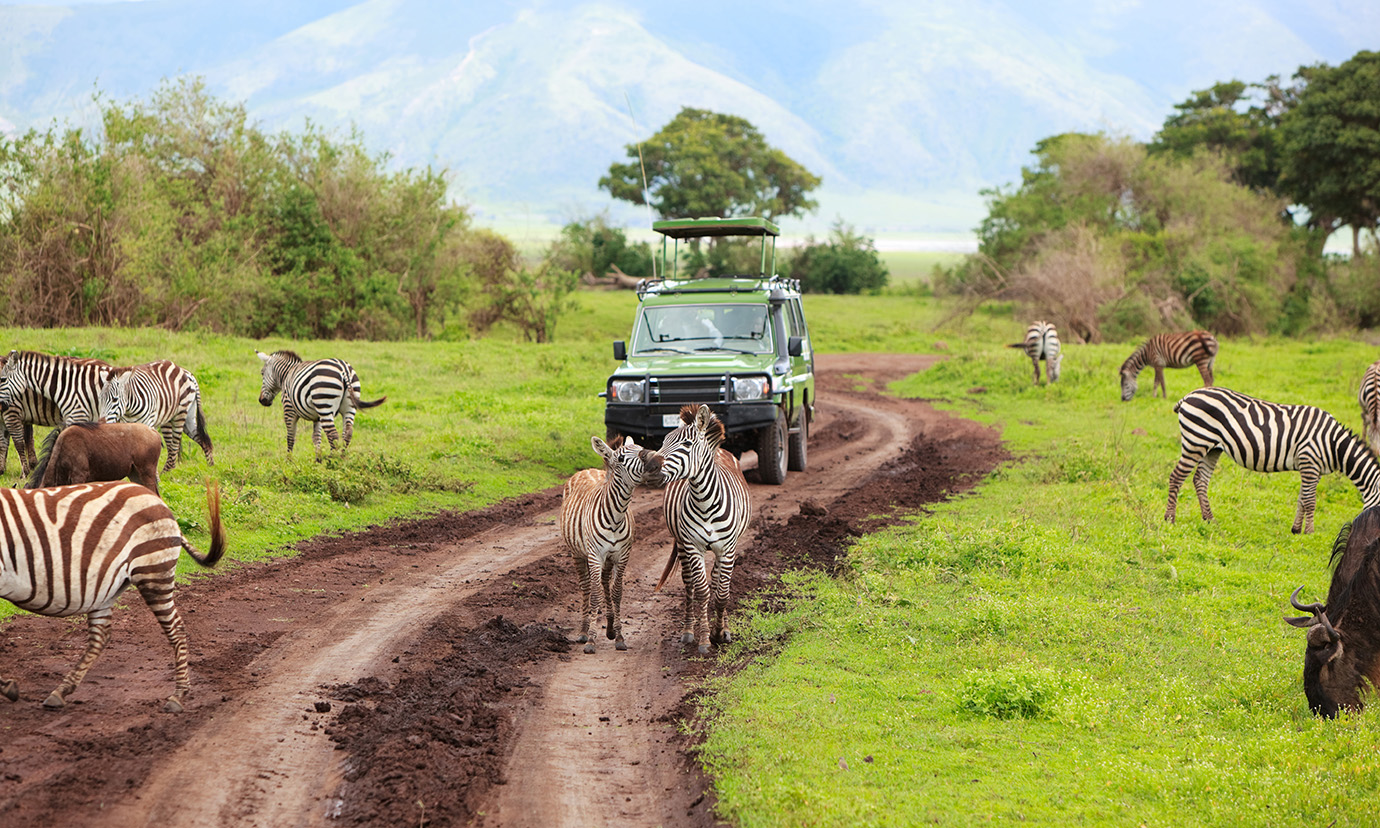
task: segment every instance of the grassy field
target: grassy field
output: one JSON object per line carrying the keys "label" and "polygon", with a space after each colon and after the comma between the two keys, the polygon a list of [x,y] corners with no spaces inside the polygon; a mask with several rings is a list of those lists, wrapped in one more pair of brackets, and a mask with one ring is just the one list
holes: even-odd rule
{"label": "grassy field", "polygon": [[[1246,472],[1224,458],[1211,485],[1216,523],[1202,523],[1190,484],[1173,526],[1163,523],[1167,478],[1179,452],[1172,402],[1198,383],[1196,371],[1168,371],[1169,398],[1118,402],[1116,371],[1129,346],[1066,346],[1062,381],[1053,387],[1031,387],[1029,364],[1019,353],[990,346],[1001,336],[949,336],[950,361],[893,386],[894,393],[936,400],[942,408],[998,426],[1017,459],[994,473],[979,489],[903,526],[863,539],[850,553],[851,578],[794,577],[787,586],[798,598],[789,612],[754,615],[731,656],[756,655],[747,669],[717,687],[704,759],[718,781],[723,813],[743,826],[972,824],[990,821],[1105,825],[1372,825],[1380,818],[1380,727],[1372,713],[1319,722],[1309,714],[1301,686],[1304,635],[1281,621],[1291,590],[1303,583],[1305,600],[1321,600],[1327,591],[1327,557],[1338,528],[1361,508],[1360,497],[1347,479],[1333,474],[1320,484],[1315,536],[1290,535],[1300,476]],[[1377,351],[1355,342],[1226,341],[1216,364],[1218,384],[1277,401],[1320,405],[1357,428],[1356,384]]]}

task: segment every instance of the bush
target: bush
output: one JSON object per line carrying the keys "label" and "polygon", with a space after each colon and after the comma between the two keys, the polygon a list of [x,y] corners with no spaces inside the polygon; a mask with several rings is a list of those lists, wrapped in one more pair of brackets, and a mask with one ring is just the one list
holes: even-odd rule
{"label": "bush", "polygon": [[601,214],[589,219],[570,222],[562,228],[561,237],[552,244],[545,258],[557,269],[575,272],[583,276],[601,277],[613,272],[642,277],[651,277],[653,269],[653,256],[651,247],[647,242],[630,243],[623,229],[609,226],[608,215]]}
{"label": "bush", "polygon": [[791,259],[788,272],[791,277],[799,279],[804,292],[843,294],[876,293],[886,286],[889,278],[888,268],[879,258],[873,239],[864,237],[839,220],[832,227],[828,241],[820,243],[811,238]]}

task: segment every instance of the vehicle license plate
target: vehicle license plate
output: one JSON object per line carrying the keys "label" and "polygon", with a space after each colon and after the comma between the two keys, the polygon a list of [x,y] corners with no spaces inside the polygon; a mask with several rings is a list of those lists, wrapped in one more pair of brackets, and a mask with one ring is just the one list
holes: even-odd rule
{"label": "vehicle license plate", "polygon": [[663,414],[663,427],[670,428],[677,428],[680,424],[680,416],[678,412],[673,414]]}

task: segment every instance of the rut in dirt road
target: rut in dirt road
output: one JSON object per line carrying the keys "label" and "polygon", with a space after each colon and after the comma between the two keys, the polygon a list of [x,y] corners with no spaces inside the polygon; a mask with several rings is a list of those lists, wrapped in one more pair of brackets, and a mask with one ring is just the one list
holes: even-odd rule
{"label": "rut in dirt road", "polygon": [[[559,492],[549,491],[464,515],[445,515],[312,543],[302,556],[187,584],[180,593],[193,643],[194,696],[187,715],[166,718],[149,711],[143,692],[159,680],[158,666],[140,657],[158,630],[142,629],[128,611],[118,614],[111,650],[137,654],[94,678],[98,688],[61,717],[44,718],[23,704],[0,709],[13,737],[0,751],[0,823],[142,825],[162,819],[178,825],[707,825],[713,822],[712,786],[689,758],[679,724],[688,713],[687,698],[712,662],[687,658],[676,641],[683,597],[676,577],[659,596],[651,589],[668,552],[656,492],[639,492],[631,508],[639,527],[623,606],[629,652],[603,647],[588,657],[567,644],[578,623],[579,594],[573,566],[561,546],[554,521]],[[821,412],[811,436],[810,469],[779,487],[752,486],[757,510],[733,578],[734,599],[771,589],[784,569],[795,566],[834,567],[848,540],[897,507],[914,509],[974,483],[1003,457],[994,432],[880,393],[881,384],[925,367],[923,357],[859,355],[820,359]],[[50,669],[64,661],[72,639],[20,618],[0,643],[0,656]]]}

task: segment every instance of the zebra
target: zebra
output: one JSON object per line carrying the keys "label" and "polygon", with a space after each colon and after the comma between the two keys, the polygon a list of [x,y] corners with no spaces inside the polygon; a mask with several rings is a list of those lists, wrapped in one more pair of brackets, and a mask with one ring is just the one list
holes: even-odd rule
{"label": "zebra", "polygon": [[99,407],[99,394],[113,369],[107,362],[97,359],[63,357],[36,352],[11,350],[0,365],[0,408],[8,437],[15,441],[25,475],[29,474],[36,459],[32,434],[32,425],[54,426],[96,420]]}
{"label": "zebra", "polygon": [[[1380,360],[1369,366],[1362,378],[1358,392],[1358,400],[1361,410],[1363,434],[1373,453],[1380,457]],[[4,465],[0,465],[2,471]]]}
{"label": "zebra", "polygon": [[[218,487],[213,482],[206,488],[212,545],[204,556],[183,538],[177,520],[159,497],[140,484],[113,482],[35,489],[0,489],[0,525],[6,542],[0,550],[0,598],[39,615],[62,616],[87,615],[88,645],[79,662],[43,702],[45,708],[63,708],[67,696],[74,692],[107,643],[113,605],[125,589],[133,584],[148,605],[173,648],[175,691],[164,703],[166,712],[181,712],[189,690],[188,647],[184,625],[173,601],[175,567],[183,549],[201,566],[212,567],[221,559],[226,545]],[[19,700],[18,681],[0,678],[0,694],[12,702]]]}
{"label": "zebra", "polygon": [[294,446],[297,421],[302,418],[313,422],[313,443],[319,461],[321,434],[324,427],[332,451],[336,448],[338,436],[334,421],[337,412],[343,417],[343,448],[348,448],[352,437],[356,409],[376,407],[386,401],[387,396],[371,401],[360,400],[360,380],[350,364],[340,359],[326,359],[306,362],[292,350],[280,350],[268,355],[255,351],[262,363],[262,387],[258,402],[266,407],[271,405],[275,396],[282,390],[283,415],[287,431],[287,451],[290,455]]}
{"label": "zebra", "polygon": [[1036,321],[1027,328],[1025,341],[1007,346],[1013,348],[1023,348],[1026,354],[1032,361],[1034,368],[1034,382],[1037,386],[1040,381],[1040,360],[1044,358],[1046,365],[1047,382],[1052,383],[1059,379],[1061,363],[1061,347],[1056,328],[1053,324],[1045,321]]}
{"label": "zebra", "polygon": [[[687,645],[699,642],[698,652],[707,655],[710,643],[728,643],[733,639],[724,621],[728,601],[736,547],[749,522],[751,505],[748,489],[736,457],[720,447],[725,437],[725,427],[708,406],[685,405],[680,412],[681,425],[666,435],[661,451],[663,457],[662,472],[667,484],[663,511],[673,542],[670,557],[655,589],[659,592],[679,559],[686,592],[684,626],[681,641]],[[712,551],[715,556],[712,583],[712,595],[706,557]]]}
{"label": "zebra", "polygon": [[575,562],[583,595],[581,631],[578,641],[585,644],[584,653],[595,653],[595,636],[590,633],[601,611],[601,598],[607,610],[606,634],[620,651],[628,649],[622,632],[621,601],[624,575],[634,534],[633,523],[626,512],[636,485],[661,485],[661,454],[618,436],[610,444],[593,435],[591,445],[604,461],[603,469],[586,469],[573,476],[565,483],[559,520],[562,538]]}
{"label": "zebra", "polygon": [[140,422],[161,433],[167,455],[162,472],[166,473],[175,467],[179,461],[183,432],[191,437],[202,449],[208,465],[214,465],[212,440],[207,432],[199,385],[192,373],[168,360],[160,360],[149,363],[114,370],[99,396],[100,412],[105,423]]}
{"label": "zebra", "polygon": [[1216,338],[1206,331],[1196,330],[1191,332],[1158,334],[1151,337],[1134,351],[1120,368],[1121,394],[1123,402],[1130,401],[1137,391],[1137,376],[1147,366],[1154,367],[1155,379],[1152,388],[1152,397],[1159,391],[1161,395],[1167,397],[1164,379],[1164,368],[1183,368],[1193,364],[1198,368],[1205,387],[1213,387],[1213,364],[1219,348]]}
{"label": "zebra", "polygon": [[1196,468],[1193,481],[1204,521],[1213,519],[1206,491],[1217,461],[1224,451],[1238,464],[1253,471],[1270,472],[1297,470],[1301,473],[1301,489],[1292,533],[1313,533],[1317,482],[1322,474],[1340,471],[1353,481],[1367,507],[1380,504],[1380,463],[1357,436],[1337,422],[1330,414],[1314,406],[1275,404],[1220,387],[1200,389],[1189,393],[1174,406],[1179,422],[1182,452],[1170,476],[1165,520],[1174,523],[1178,492],[1187,475]]}

